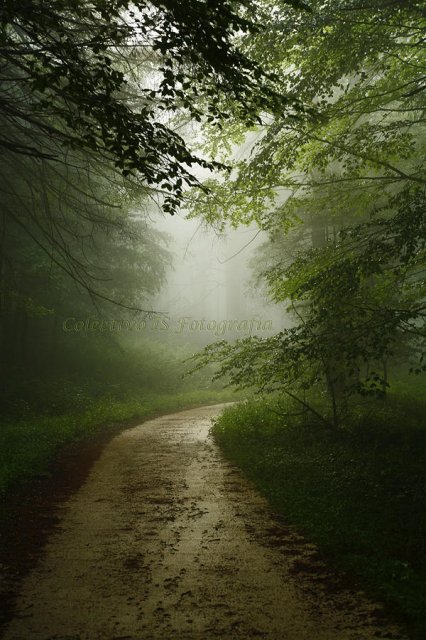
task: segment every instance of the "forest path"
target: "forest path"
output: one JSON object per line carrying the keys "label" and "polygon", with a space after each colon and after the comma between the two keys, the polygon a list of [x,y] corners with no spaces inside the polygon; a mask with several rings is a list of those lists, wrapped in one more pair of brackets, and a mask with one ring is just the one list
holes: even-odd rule
{"label": "forest path", "polygon": [[264,500],[250,485],[236,468],[224,460],[209,434],[211,418],[219,414],[224,404],[181,412],[158,418],[123,432],[112,440],[94,466],[85,485],[63,506],[60,524],[50,537],[39,563],[24,581],[14,617],[5,631],[4,640],[190,640],[266,638],[272,640],[367,640],[403,637],[397,630],[378,621],[377,607],[361,595],[336,584],[331,571],[319,560],[314,548],[290,528],[277,522]]}

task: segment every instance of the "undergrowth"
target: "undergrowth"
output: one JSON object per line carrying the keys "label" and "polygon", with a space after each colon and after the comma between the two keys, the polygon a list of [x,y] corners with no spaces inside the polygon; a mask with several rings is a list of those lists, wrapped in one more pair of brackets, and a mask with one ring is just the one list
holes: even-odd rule
{"label": "undergrowth", "polygon": [[[227,456],[238,464],[277,510],[311,539],[342,568],[358,578],[371,593],[380,598],[411,627],[415,638],[426,638],[426,474],[426,403],[400,390],[383,401],[378,401],[355,408],[349,426],[333,431],[305,417],[284,417],[282,399],[249,401],[227,409],[214,426],[213,433]],[[287,407],[290,414],[295,407]]]}

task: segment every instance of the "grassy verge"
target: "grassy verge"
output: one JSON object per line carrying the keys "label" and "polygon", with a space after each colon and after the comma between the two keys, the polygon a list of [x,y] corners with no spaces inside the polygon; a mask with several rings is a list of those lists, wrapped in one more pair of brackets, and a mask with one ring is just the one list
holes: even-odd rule
{"label": "grassy verge", "polygon": [[11,487],[29,480],[37,476],[49,475],[50,464],[61,446],[93,436],[102,429],[108,429],[119,423],[125,423],[137,419],[145,419],[155,415],[210,403],[235,400],[235,393],[228,391],[208,390],[170,394],[146,394],[122,400],[106,398],[101,399],[82,410],[61,415],[29,416],[22,420],[10,420],[2,423],[0,430],[0,494],[4,493]]}
{"label": "grassy verge", "polygon": [[226,410],[216,423],[213,432],[226,455],[240,466],[275,508],[296,525],[341,567],[357,577],[368,590],[387,604],[412,628],[413,637],[426,638],[426,496],[425,489],[426,453],[425,402],[417,402],[402,395],[377,404],[367,415],[361,412],[350,428],[333,433],[316,424],[308,424],[273,413],[283,409],[273,402],[247,402]]}

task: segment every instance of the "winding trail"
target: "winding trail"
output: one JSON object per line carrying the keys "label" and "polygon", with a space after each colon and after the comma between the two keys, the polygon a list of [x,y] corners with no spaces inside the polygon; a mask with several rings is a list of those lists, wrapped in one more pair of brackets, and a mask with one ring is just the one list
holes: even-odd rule
{"label": "winding trail", "polygon": [[208,433],[212,418],[223,410],[223,405],[186,411],[155,419],[123,432],[112,440],[94,466],[85,485],[63,506],[60,525],[51,536],[38,565],[24,581],[14,617],[2,636],[7,640],[191,640],[266,638],[272,640],[343,640],[404,639],[398,630],[380,621],[379,608],[360,594],[343,587],[319,559],[314,548],[289,527],[277,521],[264,500],[232,465],[224,460]]}

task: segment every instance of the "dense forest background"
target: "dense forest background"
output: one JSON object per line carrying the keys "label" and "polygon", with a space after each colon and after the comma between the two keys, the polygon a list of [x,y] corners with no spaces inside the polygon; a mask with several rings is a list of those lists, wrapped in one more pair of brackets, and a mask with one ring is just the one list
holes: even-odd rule
{"label": "dense forest background", "polygon": [[[216,424],[215,435],[229,456],[238,462],[272,501],[417,629],[425,629],[425,408],[426,108],[425,5],[416,0],[247,0],[139,1],[6,2],[0,8],[0,370],[2,419],[3,491],[29,477],[43,473],[59,446],[112,423],[190,404],[234,397],[222,387],[247,391],[254,399],[228,411]],[[157,334],[116,330],[140,323],[169,323],[166,290],[176,264],[173,221],[188,217],[219,237],[250,230],[250,240],[232,244],[224,261],[228,287],[221,319],[246,320],[267,308],[276,330],[187,340],[168,331]],[[199,240],[200,255],[209,252],[208,244]],[[251,263],[237,261],[243,251]],[[191,366],[194,376],[181,378]]]}
{"label": "dense forest background", "polygon": [[[177,130],[203,113],[215,122],[236,107],[216,104],[230,91],[248,96],[256,67],[230,44],[230,36],[241,28],[249,28],[247,20],[232,13],[231,5],[214,6],[205,14],[203,3],[195,3],[189,12],[169,3],[75,3],[51,2],[47,3],[3,4],[1,16],[1,156],[2,194],[0,233],[0,365],[2,409],[13,418],[37,412],[58,413],[86,406],[101,396],[122,397],[132,391],[176,391],[182,388],[182,345],[165,346],[140,337],[123,342],[116,327],[152,321],[159,310],[153,302],[173,264],[166,236],[155,227],[155,215],[175,213],[185,186],[198,183],[190,167],[212,168],[216,165],[195,157]],[[262,98],[250,97],[245,105],[236,101],[241,112],[253,119]],[[79,332],[68,328],[89,321],[90,328]],[[205,43],[197,31],[199,23],[207,36]]]}

